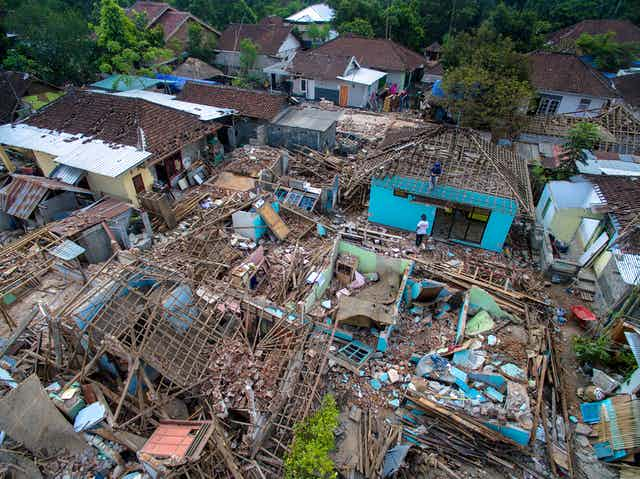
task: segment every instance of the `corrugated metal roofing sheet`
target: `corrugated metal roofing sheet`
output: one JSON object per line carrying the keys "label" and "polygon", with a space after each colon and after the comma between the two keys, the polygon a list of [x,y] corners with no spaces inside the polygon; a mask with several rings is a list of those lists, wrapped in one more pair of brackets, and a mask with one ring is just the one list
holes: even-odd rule
{"label": "corrugated metal roofing sheet", "polygon": [[12,182],[0,189],[0,209],[8,214],[19,218],[26,219],[30,217],[36,207],[45,196],[49,190],[63,190],[81,193],[92,194],[89,190],[83,189],[54,180],[46,178],[24,175],[12,175]]}
{"label": "corrugated metal roofing sheet", "polygon": [[90,86],[101,89],[121,92],[136,89],[143,89],[152,87],[163,82],[161,80],[138,76],[116,74],[90,85]]}
{"label": "corrugated metal roofing sheet", "polygon": [[632,285],[636,285],[640,284],[640,255],[627,254],[623,254],[619,252],[614,251],[613,256],[623,281],[627,284]]}
{"label": "corrugated metal roofing sheet", "polygon": [[80,180],[86,173],[85,171],[71,166],[65,165],[59,165],[54,168],[54,170],[50,173],[49,177],[63,182],[72,185],[76,185]]}
{"label": "corrugated metal roofing sheet", "polygon": [[[56,156],[55,162],[110,177],[116,177],[141,163],[153,154],[152,152],[139,150],[134,147],[108,143],[80,135],[73,135],[23,124],[9,124],[0,126],[0,143],[11,146],[36,150]],[[87,161],[88,157],[92,161]]]}
{"label": "corrugated metal roofing sheet", "polygon": [[45,187],[36,183],[17,181],[15,180],[0,190],[0,206],[3,211],[10,215],[23,219],[28,219],[41,200],[42,200],[49,190]]}
{"label": "corrugated metal roofing sheet", "polygon": [[74,212],[68,217],[49,225],[51,231],[64,237],[71,237],[97,224],[114,218],[134,208],[132,205],[112,198],[104,198],[82,209]]}
{"label": "corrugated metal roofing sheet", "polygon": [[68,261],[76,258],[82,254],[86,251],[83,247],[77,244],[70,240],[64,240],[63,242],[48,252],[51,254],[63,260]]}
{"label": "corrugated metal roofing sheet", "polygon": [[627,331],[624,333],[631,350],[639,367],[640,365],[640,335],[637,333]]}

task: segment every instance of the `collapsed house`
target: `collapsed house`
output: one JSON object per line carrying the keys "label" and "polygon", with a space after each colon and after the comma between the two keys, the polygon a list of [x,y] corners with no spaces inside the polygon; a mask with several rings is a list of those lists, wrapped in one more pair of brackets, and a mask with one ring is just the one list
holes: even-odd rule
{"label": "collapsed house", "polygon": [[593,300],[597,291],[601,292],[605,303],[614,304],[627,292],[629,287],[638,284],[640,276],[637,243],[637,215],[638,181],[636,177],[595,176],[589,175],[583,182],[553,181],[547,184],[542,194],[536,210],[538,220],[544,229],[542,263],[543,270],[566,280],[577,278],[576,289],[583,300]]}
{"label": "collapsed house", "polygon": [[[369,207],[369,221],[412,232],[422,214],[426,215],[431,235],[494,251],[501,251],[515,216],[531,217],[533,212],[532,194],[525,160],[507,149],[492,144],[473,131],[441,127],[435,127],[387,145],[378,155],[367,160],[373,162]],[[431,177],[431,169],[436,162],[440,162],[443,171],[434,187]]]}
{"label": "collapsed house", "polygon": [[208,161],[212,164],[221,146],[216,134],[223,126],[213,121],[229,114],[228,110],[176,101],[173,96],[139,90],[112,94],[75,90],[56,101],[47,108],[20,123],[0,126],[0,152],[10,172],[15,169],[9,158],[15,149],[23,156],[28,156],[46,176],[60,164],[84,171],[90,190],[98,195],[107,194],[138,206],[138,194],[152,189],[155,183],[175,189],[201,183],[206,176]]}

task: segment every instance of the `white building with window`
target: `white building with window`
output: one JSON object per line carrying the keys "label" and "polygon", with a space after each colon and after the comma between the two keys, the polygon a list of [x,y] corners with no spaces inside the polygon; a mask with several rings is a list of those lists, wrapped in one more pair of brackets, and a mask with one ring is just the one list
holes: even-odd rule
{"label": "white building with window", "polygon": [[539,51],[531,53],[528,57],[531,68],[531,82],[539,96],[536,113],[542,115],[565,114],[572,114],[576,116],[588,116],[596,114],[612,100],[618,96],[610,84],[609,80],[578,57],[571,54]]}

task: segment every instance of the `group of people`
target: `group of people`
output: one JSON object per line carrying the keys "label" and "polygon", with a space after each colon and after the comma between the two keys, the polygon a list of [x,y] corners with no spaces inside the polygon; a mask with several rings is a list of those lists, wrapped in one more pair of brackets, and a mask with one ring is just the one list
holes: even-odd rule
{"label": "group of people", "polygon": [[409,108],[409,102],[410,98],[408,90],[404,89],[400,90],[397,84],[393,83],[390,87],[386,88],[379,92],[373,91],[369,99],[369,107],[375,111],[385,111],[383,112],[397,111],[401,112]]}

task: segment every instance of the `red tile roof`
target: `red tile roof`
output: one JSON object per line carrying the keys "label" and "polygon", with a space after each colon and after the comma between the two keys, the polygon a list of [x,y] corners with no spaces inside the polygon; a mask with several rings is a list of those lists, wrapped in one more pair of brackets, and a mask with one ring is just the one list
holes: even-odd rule
{"label": "red tile roof", "polygon": [[239,51],[239,45],[241,40],[245,38],[251,39],[257,46],[259,53],[267,55],[276,55],[288,36],[292,31],[293,27],[290,25],[286,26],[271,17],[268,17],[258,24],[242,24],[232,23],[223,31],[217,45],[217,49],[223,51]]}
{"label": "red tile roof", "polygon": [[616,89],[625,101],[627,103],[633,107],[640,108],[640,73],[636,73],[632,74],[616,77],[613,81]]}
{"label": "red tile roof", "polygon": [[11,122],[14,118],[14,114],[20,100],[25,94],[32,82],[33,77],[27,73],[8,71],[4,71],[0,73],[0,124]]}
{"label": "red tile roof", "polygon": [[167,3],[160,2],[142,1],[138,1],[132,5],[129,9],[138,13],[142,13],[146,14],[148,25],[147,23],[147,27],[150,27],[158,18],[161,15],[167,10],[171,10],[176,11]]}
{"label": "red tile roof", "polygon": [[640,28],[628,20],[605,20],[585,20],[576,24],[554,32],[548,35],[547,40],[552,43],[555,44],[565,41],[570,41],[575,42],[584,32],[590,35],[603,34],[613,31],[615,34],[615,40],[622,43],[631,42],[640,42]]}
{"label": "red tile roof", "polygon": [[617,96],[614,90],[610,87],[607,79],[576,56],[571,54],[538,51],[528,55],[531,71],[531,83],[537,90],[543,90],[581,94],[601,98],[613,98]]}
{"label": "red tile roof", "polygon": [[360,66],[386,71],[411,71],[425,65],[425,60],[423,56],[391,40],[376,38],[372,39],[353,35],[344,35],[328,42],[312,51],[319,53],[342,56],[355,56]]}
{"label": "red tile roof", "polygon": [[164,33],[164,37],[165,41],[169,40],[183,23],[187,21],[193,21],[198,23],[205,28],[218,35],[220,33],[209,25],[190,13],[177,10],[166,3],[160,2],[142,1],[138,1],[128,10],[140,13],[145,13],[147,17],[147,27],[161,26]]}
{"label": "red tile roof", "polygon": [[294,74],[318,80],[335,80],[337,76],[343,75],[352,57],[320,53],[313,51],[298,51],[294,57],[291,63],[287,66],[287,70]]}
{"label": "red tile roof", "polygon": [[74,90],[34,115],[25,120],[25,123],[36,127],[74,134],[82,134],[111,143],[139,147],[140,129],[143,133],[147,150],[154,154],[148,161],[152,161],[172,153],[217,129],[220,125],[202,122],[194,115],[159,105],[137,98],[130,98],[81,90]]}
{"label": "red tile roof", "polygon": [[272,94],[264,91],[244,89],[219,85],[207,85],[191,82],[187,82],[177,99],[221,108],[231,108],[237,110],[241,116],[267,120],[271,120],[287,106],[287,97],[281,94]]}

